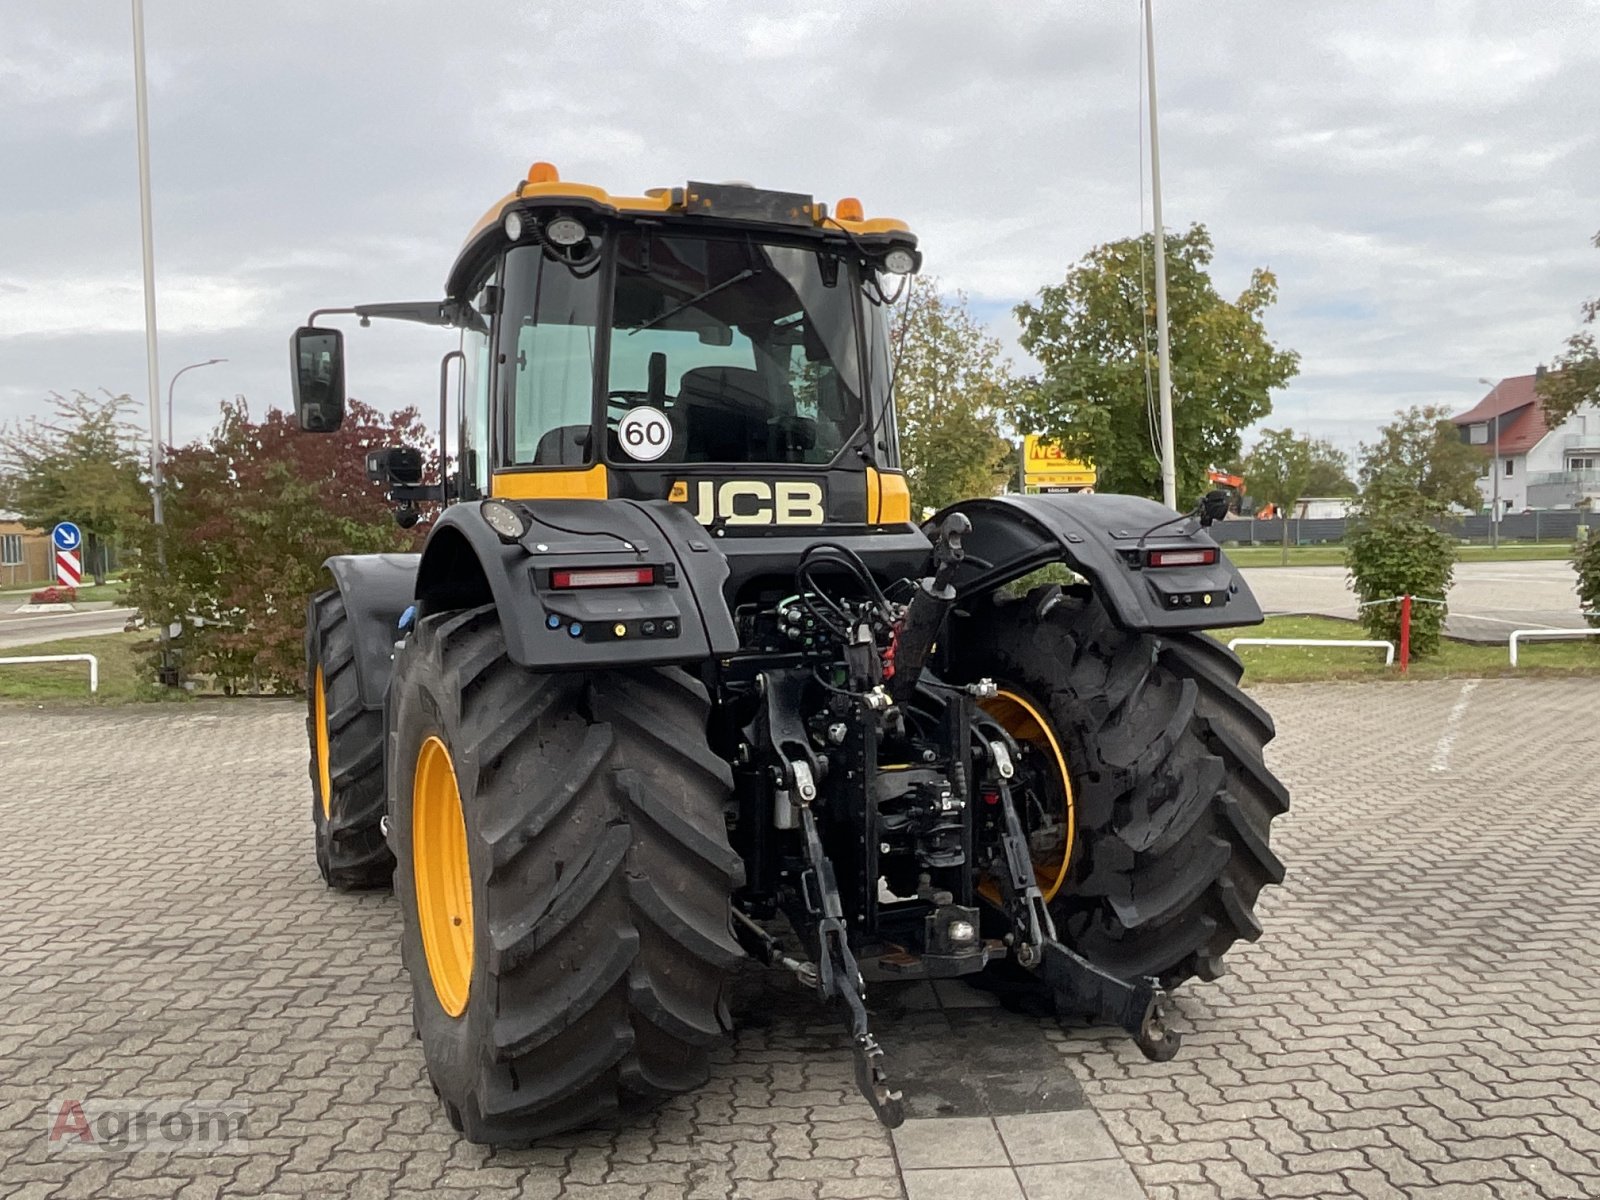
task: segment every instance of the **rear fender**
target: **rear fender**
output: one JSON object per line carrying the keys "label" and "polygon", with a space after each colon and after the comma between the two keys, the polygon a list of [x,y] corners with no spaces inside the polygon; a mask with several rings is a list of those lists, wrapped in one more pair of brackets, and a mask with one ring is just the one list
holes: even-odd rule
{"label": "rear fender", "polygon": [[[499,613],[511,661],[535,670],[570,670],[697,662],[738,649],[738,636],[722,590],[729,570],[725,556],[683,506],[668,501],[499,500],[522,515],[528,530],[516,543],[506,543],[485,521],[477,503],[448,506],[437,522],[424,549],[415,590],[419,615],[492,603]],[[553,573],[560,568],[655,567],[656,584],[576,590],[556,588]]]}
{"label": "rear fender", "polygon": [[412,603],[420,558],[417,554],[334,555],[324,563],[341,595],[353,636],[359,692],[363,708],[381,709],[393,665],[393,647],[399,636],[399,619]]}
{"label": "rear fender", "polygon": [[[1264,617],[1242,576],[1207,533],[1175,519],[1175,512],[1153,501],[1138,497],[1096,494],[1013,495],[960,501],[931,518],[924,527],[932,535],[947,514],[961,512],[971,520],[972,531],[964,537],[965,559],[954,581],[960,599],[983,594],[1053,563],[1061,563],[1088,579],[1121,627],[1140,632],[1182,631],[1259,624]],[[1205,548],[1218,551],[1211,565],[1155,568],[1144,565],[1139,550],[1142,538],[1145,549]]]}

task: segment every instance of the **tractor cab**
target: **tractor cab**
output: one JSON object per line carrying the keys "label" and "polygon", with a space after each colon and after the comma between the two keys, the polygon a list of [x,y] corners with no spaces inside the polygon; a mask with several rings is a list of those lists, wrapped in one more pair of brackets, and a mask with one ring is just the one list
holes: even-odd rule
{"label": "tractor cab", "polygon": [[[835,531],[909,533],[910,510],[891,410],[890,308],[920,263],[914,235],[898,220],[865,220],[859,201],[844,199],[831,211],[812,197],[733,184],[692,183],[633,198],[562,180],[551,165],[537,162],[517,188],[488,211],[469,236],[448,277],[445,301],[325,311],[426,321],[460,328],[459,369],[443,364],[440,407],[447,477],[434,494],[414,480],[388,480],[397,499],[629,499],[678,501],[718,536]],[[323,429],[342,406],[344,372],[339,331],[316,326],[314,320],[296,334],[297,405],[304,428]],[[447,403],[452,375],[458,403]]]}

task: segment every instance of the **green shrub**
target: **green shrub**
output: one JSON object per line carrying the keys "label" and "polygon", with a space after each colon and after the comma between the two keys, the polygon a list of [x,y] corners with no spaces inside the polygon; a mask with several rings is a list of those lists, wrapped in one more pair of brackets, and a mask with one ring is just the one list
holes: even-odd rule
{"label": "green shrub", "polygon": [[[1434,527],[1419,509],[1397,507],[1368,512],[1345,541],[1352,588],[1362,603],[1410,594],[1414,597],[1444,599],[1451,584],[1456,556],[1454,540]],[[1413,658],[1427,657],[1437,651],[1447,610],[1444,604],[1413,604],[1410,647]],[[1399,646],[1402,605],[1394,602],[1360,609],[1361,622],[1372,637],[1390,640]]]}
{"label": "green shrub", "polygon": [[1590,614],[1586,619],[1591,626],[1600,627],[1600,532],[1591,530],[1587,540],[1576,545],[1572,562],[1578,577],[1576,588],[1579,594],[1581,609]]}

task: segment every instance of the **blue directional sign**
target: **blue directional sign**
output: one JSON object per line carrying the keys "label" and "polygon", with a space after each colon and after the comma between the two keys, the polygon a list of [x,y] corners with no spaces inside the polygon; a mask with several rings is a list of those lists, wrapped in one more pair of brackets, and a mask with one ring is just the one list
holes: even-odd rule
{"label": "blue directional sign", "polygon": [[67,551],[75,551],[81,546],[82,536],[79,527],[71,522],[61,522],[55,526],[52,532],[52,540],[56,550]]}

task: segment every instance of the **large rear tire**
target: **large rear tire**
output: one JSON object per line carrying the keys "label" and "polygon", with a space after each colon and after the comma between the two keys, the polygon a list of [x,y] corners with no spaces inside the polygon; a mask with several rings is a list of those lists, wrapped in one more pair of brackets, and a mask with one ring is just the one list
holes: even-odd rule
{"label": "large rear tire", "polygon": [[358,684],[353,637],[342,596],[335,588],[315,594],[308,604],[306,630],[308,729],[315,852],[320,873],[328,886],[344,891],[388,887],[395,862],[380,829],[385,803],[382,712],[363,707]]}
{"label": "large rear tire", "polygon": [[1222,957],[1238,939],[1255,940],[1262,931],[1253,911],[1262,887],[1283,880],[1284,868],[1269,847],[1270,824],[1289,804],[1288,792],[1264,765],[1264,748],[1275,732],[1270,716],[1237,686],[1243,668],[1233,654],[1203,633],[1152,635],[1123,631],[1089,589],[1040,588],[1019,600],[995,599],[958,618],[950,638],[953,674],[964,681],[987,676],[1046,719],[1066,759],[1075,828],[1065,875],[1049,906],[1060,938],[1092,963],[1122,978],[1154,975],[1170,988],[1195,975],[1209,980],[1223,973]]}
{"label": "large rear tire", "polygon": [[707,743],[708,696],[700,683],[678,668],[538,674],[512,664],[493,608],[426,617],[398,653],[391,705],[390,817],[398,864],[394,879],[403,919],[403,957],[411,977],[415,1018],[430,1077],[451,1123],[474,1142],[518,1146],[698,1087],[708,1076],[708,1050],[731,1025],[723,994],[742,953],[730,930],[730,896],[742,882],[742,864],[729,846],[725,821],[732,774]]}

